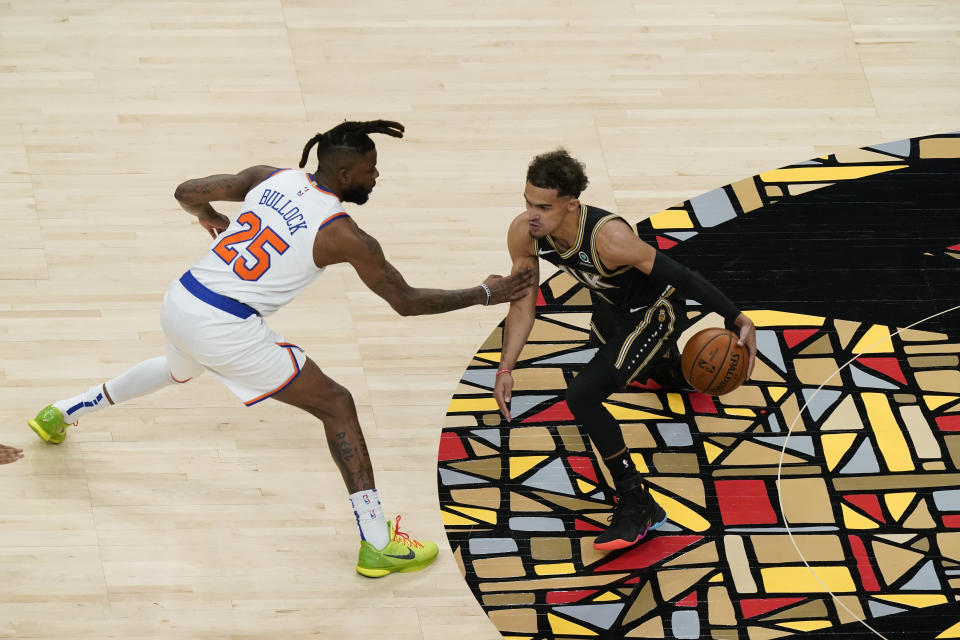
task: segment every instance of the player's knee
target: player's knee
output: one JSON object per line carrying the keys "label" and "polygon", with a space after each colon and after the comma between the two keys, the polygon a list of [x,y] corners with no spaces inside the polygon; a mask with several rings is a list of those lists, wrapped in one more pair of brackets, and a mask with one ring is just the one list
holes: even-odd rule
{"label": "player's knee", "polygon": [[336,383],[329,385],[317,399],[318,403],[317,409],[324,413],[337,418],[355,411],[355,405],[352,395],[348,389]]}
{"label": "player's knee", "polygon": [[586,379],[582,376],[577,376],[572,380],[567,389],[566,396],[566,400],[569,410],[576,416],[580,415],[591,407],[597,405],[600,401],[593,392],[592,394]]}

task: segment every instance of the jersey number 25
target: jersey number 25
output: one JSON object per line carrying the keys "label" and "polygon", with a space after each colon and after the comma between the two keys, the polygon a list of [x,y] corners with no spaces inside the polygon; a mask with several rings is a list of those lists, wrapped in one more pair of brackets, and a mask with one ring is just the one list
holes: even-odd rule
{"label": "jersey number 25", "polygon": [[[289,244],[285,241],[269,226],[263,226],[260,218],[251,211],[246,211],[237,218],[238,222],[247,228],[224,237],[213,247],[212,251],[227,264],[233,263],[233,271],[243,280],[258,280],[270,267],[271,257],[265,246],[269,246],[281,255],[289,248]],[[231,246],[245,241],[250,241],[246,249],[253,257],[255,261],[249,262],[247,258],[236,260],[240,253]]]}

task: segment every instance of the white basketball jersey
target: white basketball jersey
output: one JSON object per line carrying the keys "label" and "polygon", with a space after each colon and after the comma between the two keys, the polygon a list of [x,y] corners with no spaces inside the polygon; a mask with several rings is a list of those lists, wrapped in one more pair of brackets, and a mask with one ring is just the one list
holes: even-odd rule
{"label": "white basketball jersey", "polygon": [[289,302],[301,291],[314,281],[323,269],[316,266],[313,256],[314,239],[319,229],[346,214],[338,197],[319,187],[306,172],[293,169],[284,169],[276,172],[255,187],[247,194],[239,214],[211,245],[209,251],[190,269],[196,280],[215,292],[251,306],[263,316],[270,315]]}

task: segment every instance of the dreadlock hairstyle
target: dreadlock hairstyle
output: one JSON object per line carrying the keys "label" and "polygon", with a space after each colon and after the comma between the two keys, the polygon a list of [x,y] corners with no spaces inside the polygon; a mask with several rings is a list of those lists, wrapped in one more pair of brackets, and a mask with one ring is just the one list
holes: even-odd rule
{"label": "dreadlock hairstyle", "polygon": [[373,121],[346,121],[323,133],[319,133],[309,140],[304,147],[299,165],[302,169],[306,165],[310,151],[316,144],[318,162],[322,162],[323,158],[332,152],[344,152],[356,155],[361,155],[375,149],[374,141],[367,135],[373,133],[384,134],[397,138],[402,138],[405,129],[403,125],[396,122],[384,120]]}

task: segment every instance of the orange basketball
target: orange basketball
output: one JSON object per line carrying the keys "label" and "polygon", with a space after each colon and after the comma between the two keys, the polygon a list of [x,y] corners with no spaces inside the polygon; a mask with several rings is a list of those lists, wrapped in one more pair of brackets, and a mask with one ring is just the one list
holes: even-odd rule
{"label": "orange basketball", "polygon": [[727,394],[741,385],[746,378],[749,356],[747,348],[736,343],[740,337],[728,330],[720,328],[708,328],[700,331],[690,338],[683,350],[681,361],[683,376],[698,391],[715,396]]}

